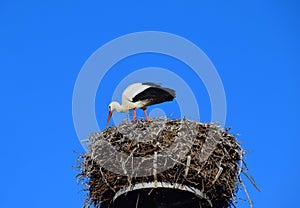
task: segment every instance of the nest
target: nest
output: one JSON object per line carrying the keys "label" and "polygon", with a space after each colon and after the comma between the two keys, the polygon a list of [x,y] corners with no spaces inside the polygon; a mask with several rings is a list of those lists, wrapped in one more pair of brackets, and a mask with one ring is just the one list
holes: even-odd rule
{"label": "nest", "polygon": [[[115,199],[122,195],[126,195],[138,185],[146,185],[142,192],[153,192],[154,187],[163,187],[169,184],[169,188],[194,192],[193,199],[197,201],[198,207],[214,207],[223,208],[228,207],[233,204],[236,193],[239,175],[241,171],[242,149],[232,134],[217,125],[213,123],[203,123],[182,119],[169,120],[163,119],[151,119],[151,121],[140,120],[129,122],[124,122],[115,127],[110,127],[101,132],[95,133],[89,137],[89,151],[79,157],[79,162],[80,174],[78,174],[79,180],[84,184],[87,195],[84,207],[92,207],[101,208],[114,207]],[[152,183],[154,185],[147,189],[146,186]]]}

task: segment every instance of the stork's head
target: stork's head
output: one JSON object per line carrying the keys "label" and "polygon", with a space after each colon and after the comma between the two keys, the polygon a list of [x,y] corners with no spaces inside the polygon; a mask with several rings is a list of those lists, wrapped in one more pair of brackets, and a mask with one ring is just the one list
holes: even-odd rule
{"label": "stork's head", "polygon": [[117,103],[115,102],[111,102],[108,107],[109,113],[108,114],[107,123],[106,121],[106,125],[107,127],[110,120],[114,110],[116,109]]}

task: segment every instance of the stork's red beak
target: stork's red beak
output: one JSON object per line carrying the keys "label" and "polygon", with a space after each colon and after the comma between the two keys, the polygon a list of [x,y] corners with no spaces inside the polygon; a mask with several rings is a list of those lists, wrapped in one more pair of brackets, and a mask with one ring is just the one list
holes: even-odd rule
{"label": "stork's red beak", "polygon": [[107,120],[106,125],[107,126],[108,126],[110,119],[112,115],[113,111],[109,111]]}

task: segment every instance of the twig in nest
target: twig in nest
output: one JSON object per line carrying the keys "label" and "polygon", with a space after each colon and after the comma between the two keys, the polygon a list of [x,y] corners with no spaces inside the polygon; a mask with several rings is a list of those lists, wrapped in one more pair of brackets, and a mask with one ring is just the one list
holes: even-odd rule
{"label": "twig in nest", "polygon": [[251,174],[245,162],[243,160],[243,164],[246,169],[247,172],[246,173],[244,169],[241,170],[242,172],[252,184],[260,193],[261,191],[261,189],[259,188],[251,175]]}
{"label": "twig in nest", "polygon": [[240,176],[238,176],[240,183],[242,186],[247,197],[249,204],[250,208],[252,208],[253,203],[250,197],[250,195],[249,195],[245,185],[242,180]]}
{"label": "twig in nest", "polygon": [[217,174],[215,178],[212,183],[213,185],[215,183],[220,176],[223,170],[223,167],[220,166]]}
{"label": "twig in nest", "polygon": [[110,186],[110,185],[107,181],[102,171],[102,167],[100,167],[100,172],[102,177],[102,181],[113,191],[116,192],[114,188]]}
{"label": "twig in nest", "polygon": [[191,160],[191,156],[189,156],[188,155],[187,160],[184,176],[186,178],[187,177],[190,165]]}

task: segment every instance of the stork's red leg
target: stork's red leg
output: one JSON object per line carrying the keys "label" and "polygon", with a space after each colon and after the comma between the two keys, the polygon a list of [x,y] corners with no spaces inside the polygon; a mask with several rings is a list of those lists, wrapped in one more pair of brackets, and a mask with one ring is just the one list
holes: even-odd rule
{"label": "stork's red leg", "polygon": [[137,120],[136,119],[136,108],[134,108],[134,110],[133,121]]}
{"label": "stork's red leg", "polygon": [[150,117],[148,117],[146,109],[143,109],[145,116],[145,117],[148,122],[149,118]]}

